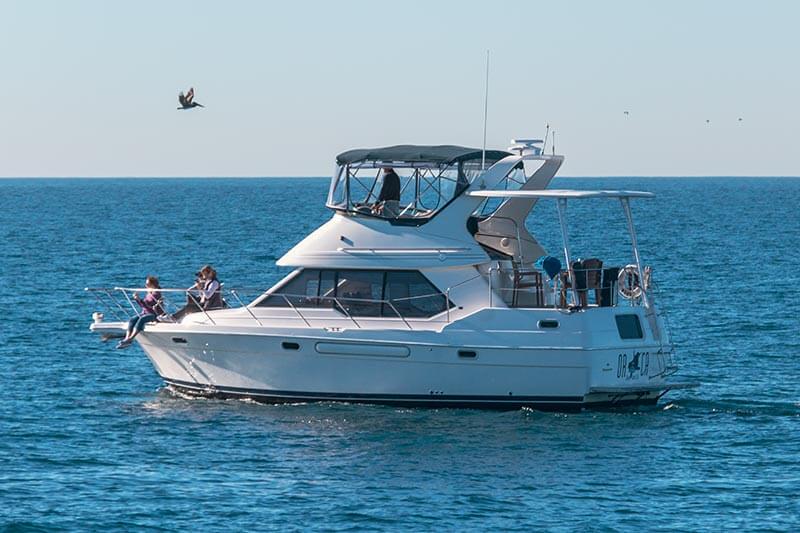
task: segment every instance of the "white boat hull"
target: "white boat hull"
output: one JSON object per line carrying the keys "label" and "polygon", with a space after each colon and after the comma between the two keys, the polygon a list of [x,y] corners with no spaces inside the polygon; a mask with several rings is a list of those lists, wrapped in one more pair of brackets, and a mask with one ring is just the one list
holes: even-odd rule
{"label": "white boat hull", "polygon": [[450,345],[441,333],[427,332],[428,339],[422,339],[419,330],[403,340],[403,331],[377,333],[361,330],[333,334],[324,330],[280,333],[212,332],[192,332],[163,326],[150,329],[138,337],[140,344],[165,382],[184,392],[219,397],[244,397],[271,402],[338,401],[427,406],[468,406],[498,408],[529,406],[540,408],[572,409],[584,406],[629,403],[653,403],[673,386],[664,379],[667,364],[661,348],[655,344],[596,349],[521,346],[500,347],[477,343],[458,346]]}

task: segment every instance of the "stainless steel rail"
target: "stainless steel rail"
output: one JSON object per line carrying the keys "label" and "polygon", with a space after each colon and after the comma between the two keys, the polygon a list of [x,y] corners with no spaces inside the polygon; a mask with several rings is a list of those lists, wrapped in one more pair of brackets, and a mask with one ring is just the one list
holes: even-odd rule
{"label": "stainless steel rail", "polygon": [[[479,273],[448,287],[445,291],[401,298],[383,299],[353,297],[311,296],[299,294],[270,293],[262,288],[245,288],[229,289],[222,286],[219,291],[226,308],[243,309],[247,317],[227,317],[251,320],[263,328],[265,320],[280,320],[290,318],[286,316],[263,316],[254,312],[254,300],[246,304],[240,295],[244,293],[270,297],[280,297],[285,303],[307,327],[312,328],[312,321],[339,320],[334,316],[309,316],[305,309],[336,309],[344,315],[341,319],[348,321],[361,330],[363,321],[380,320],[400,320],[409,330],[413,330],[413,322],[418,321],[428,324],[443,321],[450,324],[452,303],[450,298],[453,290],[479,278],[488,279],[488,308],[494,308],[493,295],[511,295],[511,301],[504,297],[502,307],[533,308],[575,308],[566,302],[562,303],[568,291],[592,292],[606,289],[612,297],[610,307],[618,306],[616,283],[606,287],[595,286],[578,289],[574,286],[566,286],[562,273],[553,282],[546,282],[543,275],[541,287],[524,288],[495,286],[493,278],[497,271],[513,276],[513,269],[505,269],[497,265],[489,268],[487,274]],[[95,297],[96,301],[119,321],[126,321],[140,313],[131,295],[138,292],[146,293],[152,289],[131,287],[93,288],[86,287],[85,291]],[[432,317],[407,316],[401,308],[415,300],[444,297],[446,305],[443,318],[440,314]],[[199,289],[177,288],[162,288],[157,291],[164,294],[183,294],[211,324],[218,325],[210,311],[219,310],[204,308],[198,298]],[[515,302],[514,294],[534,294],[539,291],[538,299],[543,304],[538,306],[512,305],[507,302]],[[370,305],[380,310],[376,315],[361,315],[352,313],[353,305]],[[627,299],[630,306],[645,305],[652,296],[647,288],[642,287],[642,294],[647,296]],[[547,305],[545,296],[550,290],[554,291],[552,304]],[[161,321],[170,321],[172,314],[168,313],[160,317]],[[167,311],[170,303],[162,297],[162,304]],[[583,270],[574,270],[570,279],[575,280],[575,274]],[[386,309],[390,309],[392,314],[388,316],[383,315]],[[330,305],[320,305],[321,302],[330,302]],[[586,307],[596,307],[598,302]],[[585,269],[586,273],[597,269]],[[315,305],[304,305],[313,301]]]}
{"label": "stainless steel rail", "polygon": [[[308,327],[313,327],[310,320],[321,320],[316,317],[309,317],[301,311],[306,306],[298,305],[297,301],[310,300],[317,302],[328,301],[332,304],[330,308],[339,310],[344,314],[344,318],[352,322],[355,327],[362,328],[358,320],[367,319],[385,319],[394,317],[378,316],[364,316],[356,320],[356,316],[350,311],[347,304],[368,304],[390,309],[397,319],[401,320],[408,329],[414,330],[408,319],[415,317],[406,317],[397,307],[400,303],[439,296],[446,297],[443,293],[437,293],[393,299],[378,299],[350,297],[311,296],[296,294],[276,293],[271,296],[282,298],[286,304]],[[139,313],[131,294],[141,292],[149,292],[153,289],[132,287],[93,288],[87,287],[85,291],[93,295],[102,307],[109,310],[118,321],[127,321]],[[226,303],[226,308],[244,309],[251,319],[261,326],[265,325],[261,320],[267,318],[257,316],[253,311],[254,305],[245,303],[239,295],[243,292],[251,292],[260,295],[267,294],[262,288],[254,289],[231,289],[221,288],[219,292]],[[216,325],[216,320],[208,313],[219,309],[204,309],[196,295],[197,289],[177,288],[160,288],[153,292],[172,294],[184,294],[211,323]],[[237,307],[231,306],[225,298],[228,294],[238,303]],[[130,310],[122,305],[120,297],[114,297],[115,293],[120,295],[129,304]],[[171,314],[165,314],[162,321],[169,321]],[[162,298],[162,305],[167,309],[168,303]],[[326,306],[315,305],[310,308],[326,308]],[[283,319],[288,317],[280,316],[268,318]],[[327,321],[336,317],[326,317]],[[448,313],[450,303],[448,298]]]}

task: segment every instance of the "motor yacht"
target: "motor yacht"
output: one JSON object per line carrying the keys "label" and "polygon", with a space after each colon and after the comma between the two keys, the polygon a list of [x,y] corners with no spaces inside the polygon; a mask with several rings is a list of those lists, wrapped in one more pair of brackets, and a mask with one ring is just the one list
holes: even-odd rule
{"label": "motor yacht", "polygon": [[[658,306],[649,267],[641,261],[630,204],[649,200],[651,192],[547,189],[564,160],[563,156],[543,153],[541,141],[522,139],[506,150],[486,150],[450,145],[426,146],[408,145],[352,150],[339,154],[327,201],[333,217],[282,256],[277,264],[292,270],[283,280],[248,301],[241,298],[242,291],[222,287],[225,305],[216,309],[202,309],[175,322],[168,314],[146,325],[136,341],[170,389],[195,395],[277,402],[341,401],[409,406],[568,409],[638,403],[655,403],[669,391],[694,385],[670,380],[677,370],[666,317]],[[623,264],[608,264],[601,258],[573,258],[566,215],[569,204],[594,201],[599,209],[616,208],[630,243],[630,259]],[[136,287],[87,288],[105,307],[95,314],[90,329],[106,338],[120,335],[137,309],[130,298]],[[562,247],[548,253],[525,224],[535,205],[554,201]],[[185,289],[163,289],[165,300],[197,297]]]}

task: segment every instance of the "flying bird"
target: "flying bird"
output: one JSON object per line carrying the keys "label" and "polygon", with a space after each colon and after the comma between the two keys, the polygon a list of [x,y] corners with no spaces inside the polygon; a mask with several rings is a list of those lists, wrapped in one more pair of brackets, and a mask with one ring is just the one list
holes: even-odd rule
{"label": "flying bird", "polygon": [[629,111],[624,111],[624,115],[627,116],[629,116]]}
{"label": "flying bird", "polygon": [[185,110],[190,109],[196,107],[206,107],[201,104],[194,101],[194,89],[191,87],[185,95],[183,92],[179,93],[178,99],[181,106],[176,109],[180,110]]}
{"label": "flying bird", "polygon": [[711,120],[710,122],[710,119],[706,119],[705,122],[706,124],[710,124]]}
{"label": "flying bird", "polygon": [[738,120],[738,122],[742,122],[743,120],[743,118],[739,117]]}

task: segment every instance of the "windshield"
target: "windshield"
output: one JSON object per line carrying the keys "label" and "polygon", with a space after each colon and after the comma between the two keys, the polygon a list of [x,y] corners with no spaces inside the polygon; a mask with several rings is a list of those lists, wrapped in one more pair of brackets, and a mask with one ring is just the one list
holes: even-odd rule
{"label": "windshield", "polygon": [[[404,162],[400,161],[391,162],[363,161],[339,166],[332,182],[327,204],[330,208],[356,214],[387,219],[401,223],[423,223],[431,218],[451,201],[462,193],[481,172],[481,160],[466,160],[449,163]],[[484,168],[488,168],[497,161],[487,160]]]}
{"label": "windshield", "polygon": [[[519,190],[528,180],[530,176],[526,175],[526,171],[522,162],[520,162],[496,185],[492,188],[499,190]],[[473,212],[473,216],[481,218],[486,218],[495,212],[501,205],[507,201],[507,198],[488,198]]]}

